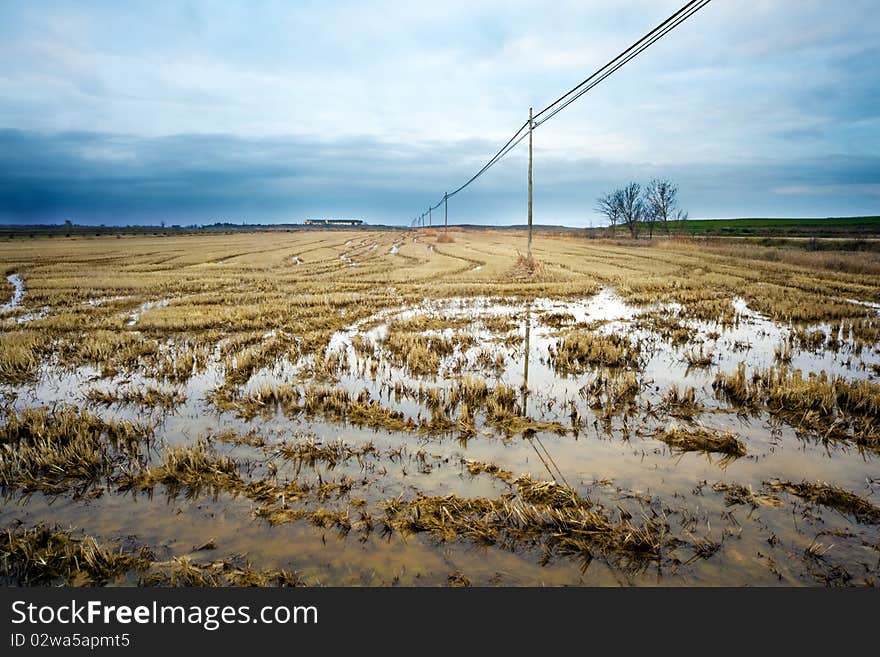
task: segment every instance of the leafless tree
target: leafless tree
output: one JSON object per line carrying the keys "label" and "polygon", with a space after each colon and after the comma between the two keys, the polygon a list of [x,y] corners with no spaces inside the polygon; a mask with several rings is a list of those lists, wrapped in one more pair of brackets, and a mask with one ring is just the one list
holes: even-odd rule
{"label": "leafless tree", "polygon": [[620,190],[607,194],[597,199],[597,203],[596,210],[607,217],[609,221],[610,231],[610,236],[614,237],[616,230],[616,226],[621,218],[622,207],[620,195]]}
{"label": "leafless tree", "polygon": [[655,222],[662,222],[667,235],[669,233],[668,221],[675,218],[681,218],[681,210],[677,210],[677,186],[667,179],[653,179],[646,188],[644,196],[645,215],[649,228],[649,236],[653,236]]}
{"label": "leafless tree", "polygon": [[644,220],[645,214],[645,208],[641,196],[641,187],[637,182],[632,182],[625,187],[613,193],[615,196],[619,196],[620,211],[623,224],[630,230],[631,237],[634,239],[638,238],[640,223]]}

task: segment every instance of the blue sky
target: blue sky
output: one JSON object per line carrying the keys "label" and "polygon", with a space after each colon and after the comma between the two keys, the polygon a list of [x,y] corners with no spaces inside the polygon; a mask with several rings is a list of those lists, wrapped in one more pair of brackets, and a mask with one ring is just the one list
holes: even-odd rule
{"label": "blue sky", "polygon": [[[329,2],[5,2],[0,5],[0,222],[157,223],[299,221],[308,216],[355,216],[373,223],[405,223],[472,174],[526,118],[529,106],[543,107],[678,8],[684,0],[580,2]],[[616,186],[666,175],[679,183],[681,203],[692,217],[781,216],[833,216],[880,213],[880,30],[876,2],[833,3],[805,0],[714,0],[704,10],[535,132],[535,219],[547,224],[600,225],[594,198]],[[450,203],[450,221],[493,224],[522,223],[525,218],[526,143]]]}

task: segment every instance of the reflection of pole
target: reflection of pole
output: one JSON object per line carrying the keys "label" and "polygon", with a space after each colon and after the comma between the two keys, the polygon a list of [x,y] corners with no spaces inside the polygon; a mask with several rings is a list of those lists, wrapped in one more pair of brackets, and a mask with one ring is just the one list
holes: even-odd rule
{"label": "reflection of pole", "polygon": [[531,261],[532,253],[531,249],[532,241],[532,167],[532,135],[533,131],[532,108],[530,108],[529,115],[529,154],[528,177],[528,229],[527,256]]}
{"label": "reflection of pole", "polygon": [[[533,448],[548,471],[550,475],[558,484],[560,480],[564,484],[570,488],[570,486],[550,453],[544,444],[536,434],[534,434],[528,437],[528,438]],[[533,441],[536,441],[543,451],[547,458],[546,459],[541,455],[541,451],[535,445]],[[555,467],[555,474],[550,465],[551,463],[554,469]],[[557,478],[557,473],[559,477]]]}
{"label": "reflection of pole", "polygon": [[[560,479],[567,487],[569,485],[560,469],[547,449],[534,430],[528,429],[522,433],[529,442],[553,480],[559,483]],[[530,355],[531,302],[526,305],[525,346],[523,381],[521,388],[522,402],[522,415],[527,417],[528,386]]]}
{"label": "reflection of pole", "polygon": [[530,349],[530,335],[531,313],[531,306],[529,302],[526,307],[525,343],[524,366],[523,383],[521,388],[522,398],[522,414],[527,416],[528,379],[529,373]]}

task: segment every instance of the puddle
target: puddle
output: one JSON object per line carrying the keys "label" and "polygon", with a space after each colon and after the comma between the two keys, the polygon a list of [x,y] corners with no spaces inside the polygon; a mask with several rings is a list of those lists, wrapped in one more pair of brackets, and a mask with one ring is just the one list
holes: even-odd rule
{"label": "puddle", "polygon": [[7,281],[14,287],[11,299],[0,307],[0,313],[8,312],[19,306],[25,294],[25,287],[24,282],[20,275],[16,274],[7,275]]}
{"label": "puddle", "polygon": [[94,307],[99,307],[104,305],[110,303],[117,301],[121,301],[129,299],[130,297],[122,295],[115,296],[102,297],[90,299],[83,301],[83,305],[86,305]]}
{"label": "puddle", "polygon": [[[14,288],[12,297],[9,302],[0,305],[0,314],[10,313],[20,307],[23,299],[26,293],[24,281],[18,274],[7,275],[7,280]],[[14,316],[15,323],[22,324],[42,319],[50,315],[50,306],[44,306]]]}
{"label": "puddle", "polygon": [[880,315],[880,303],[876,302],[857,300],[858,299],[840,297],[839,299],[848,303],[854,304],[873,309]]}
{"label": "puddle", "polygon": [[127,322],[127,326],[131,327],[137,324],[142,314],[153,309],[167,307],[170,302],[169,298],[164,298],[157,301],[149,301],[142,304],[134,311],[129,316],[129,321]]}
{"label": "puddle", "polygon": [[15,318],[15,321],[20,324],[43,319],[49,316],[51,309],[47,306],[42,307],[42,308],[24,313]]}
{"label": "puddle", "polygon": [[[539,549],[526,546],[514,552],[458,542],[439,545],[425,536],[346,535],[302,522],[273,526],[254,516],[255,504],[243,498],[192,499],[138,498],[109,493],[88,501],[39,496],[0,507],[0,520],[9,523],[13,517],[70,524],[101,537],[133,534],[171,555],[185,554],[207,537],[214,537],[223,554],[246,554],[261,567],[293,567],[316,583],[335,585],[444,583],[449,572],[461,570],[476,584],[696,584],[735,585],[816,584],[815,575],[799,560],[819,532],[847,532],[856,538],[836,538],[833,558],[852,565],[864,559],[864,547],[880,540],[876,526],[855,526],[839,513],[805,514],[803,505],[771,507],[730,506],[713,485],[739,485],[759,490],[769,479],[824,481],[866,496],[866,482],[876,482],[877,456],[843,444],[827,445],[805,438],[761,413],[746,417],[715,398],[711,385],[717,372],[730,373],[742,363],[749,373],[776,365],[776,347],[790,342],[795,328],[769,320],[740,299],[734,300],[735,320],[728,324],[690,319],[676,303],[636,308],[608,289],[584,300],[489,298],[426,299],[412,306],[385,309],[332,335],[321,357],[338,364],[324,385],[347,389],[352,399],[362,395],[416,422],[432,418],[425,391],[435,389],[447,397],[469,377],[514,390],[521,411],[537,422],[558,423],[564,430],[506,434],[488,423],[484,410],[477,412],[475,435],[389,431],[266,408],[249,420],[215,408],[210,396],[227,379],[223,363],[217,355],[176,389],[187,399],[170,410],[147,410],[131,404],[89,405],[84,394],[92,388],[107,391],[170,386],[141,370],[102,379],[95,368],[64,369],[46,362],[35,383],[15,387],[14,408],[69,401],[109,418],[148,420],[162,445],[191,445],[200,436],[256,432],[267,441],[265,450],[216,442],[213,448],[247,462],[250,474],[325,483],[351,478],[351,493],[379,525],[386,500],[425,495],[499,498],[512,487],[490,475],[470,475],[461,459],[495,464],[513,473],[565,483],[613,513],[660,514],[676,535],[704,534],[720,545],[711,557],[689,560],[685,549],[677,565],[669,570],[623,572],[601,559],[589,562],[557,557],[544,564]],[[564,336],[574,330],[621,337],[639,345],[639,363],[619,368],[636,379],[638,412],[607,417],[585,402],[585,391],[596,383],[598,367],[587,367],[580,373],[561,373],[554,362]],[[704,408],[696,421],[706,428],[736,433],[746,446],[746,457],[725,461],[716,455],[674,452],[650,434],[674,420],[656,411],[670,386],[692,386]],[[836,351],[801,348],[792,342],[789,367],[857,379],[871,378],[880,354],[843,339]],[[302,395],[313,380],[316,357],[288,358],[282,354],[255,372],[237,390],[243,396],[267,386],[291,385]],[[277,447],[311,439],[323,443],[375,448],[366,456],[329,463],[298,464],[278,457]],[[447,341],[433,372],[416,374],[400,361],[410,353],[392,350],[394,335],[405,332],[418,337]],[[653,312],[674,319],[691,334],[689,344],[677,345],[645,320]],[[711,354],[711,366],[690,367],[685,353],[697,344]],[[286,331],[267,332],[262,340],[296,340],[295,326]],[[164,299],[143,304],[131,314],[131,327],[143,312],[170,303]],[[329,497],[311,508],[348,508],[346,498]],[[456,420],[463,406],[459,401],[449,413]]]}
{"label": "puddle", "polygon": [[[569,326],[595,325],[594,331],[603,335],[624,335],[642,346],[639,376],[648,389],[643,395],[656,402],[672,385],[694,387],[709,406],[718,407],[711,386],[717,371],[732,373],[741,362],[748,373],[776,366],[776,348],[790,339],[791,328],[777,324],[748,308],[743,298],[734,300],[738,321],[726,327],[714,322],[682,319],[680,323],[694,334],[691,344],[675,347],[653,330],[638,327],[638,320],[652,311],[663,310],[675,316],[682,309],[674,303],[644,308],[630,305],[608,288],[588,300],[569,302],[538,298],[529,305],[512,299],[466,298],[428,300],[414,307],[383,311],[331,336],[325,355],[341,354],[350,366],[339,380],[353,395],[365,388],[384,403],[399,410],[414,411],[411,405],[395,403],[390,384],[399,384],[416,389],[427,384],[447,389],[463,375],[483,376],[491,381],[519,389],[528,360],[530,410],[544,408],[540,420],[566,421],[572,404],[582,404],[582,388],[591,378],[589,371],[583,375],[560,375],[551,364],[551,354],[561,338],[559,326],[545,324],[545,320],[567,317]],[[439,320],[467,321],[464,327],[425,331],[422,335],[452,336],[467,335],[469,346],[441,359],[439,369],[434,375],[413,375],[389,362],[383,346],[391,324],[420,317]],[[863,379],[874,377],[871,365],[880,365],[880,353],[863,351],[858,359],[853,357],[856,346],[846,340],[836,352],[792,348],[789,368]],[[355,339],[370,344],[380,359],[375,378],[363,377],[366,361],[354,347]],[[704,368],[690,366],[685,353],[699,342],[712,357],[713,366]],[[501,334],[485,325],[500,317],[510,317],[509,330]],[[481,362],[504,362],[487,372]],[[527,325],[529,332],[528,351],[523,349]],[[651,394],[650,387],[657,387],[657,394]]]}

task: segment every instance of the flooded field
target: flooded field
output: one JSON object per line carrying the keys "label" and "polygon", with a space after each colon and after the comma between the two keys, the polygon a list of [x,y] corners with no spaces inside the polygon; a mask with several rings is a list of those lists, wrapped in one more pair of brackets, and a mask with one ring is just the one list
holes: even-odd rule
{"label": "flooded field", "polygon": [[22,240],[0,244],[7,283],[0,308],[0,488],[0,565],[3,581],[22,584],[321,585],[876,585],[880,570],[880,262],[871,252],[791,259],[759,246],[738,249],[668,240],[649,247],[566,237],[538,237],[534,263],[523,263],[521,234],[507,232],[317,231],[171,237]]}

